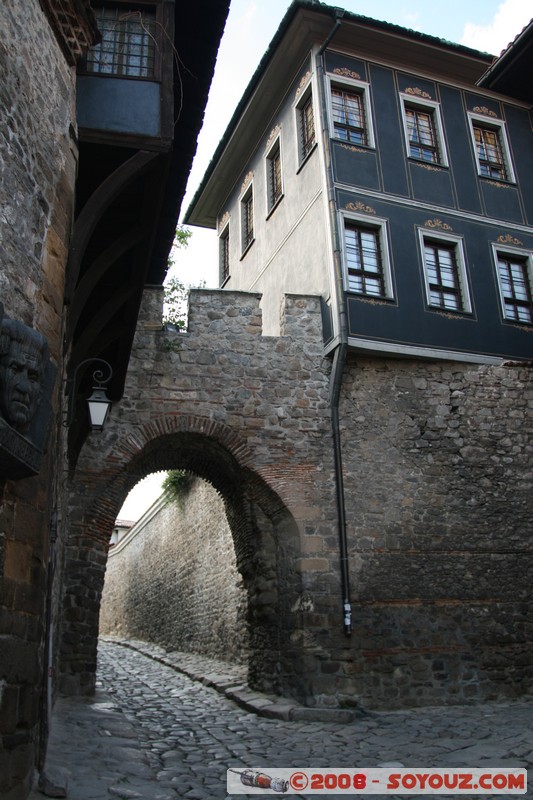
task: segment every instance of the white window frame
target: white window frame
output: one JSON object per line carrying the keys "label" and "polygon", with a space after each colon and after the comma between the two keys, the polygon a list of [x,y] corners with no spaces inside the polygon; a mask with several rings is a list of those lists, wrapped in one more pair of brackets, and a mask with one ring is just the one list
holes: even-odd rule
{"label": "white window frame", "polygon": [[[438,102],[426,99],[421,100],[418,98],[404,93],[400,93],[402,119],[403,123],[404,135],[407,157],[423,164],[448,167],[449,163],[440,108],[440,104]],[[406,106],[416,108],[425,111],[431,115],[433,121],[437,143],[437,149],[439,157],[437,161],[429,161],[410,154],[410,143],[406,112]]]}
{"label": "white window frame", "polygon": [[503,320],[512,323],[522,325],[530,325],[533,323],[512,319],[506,315],[505,298],[502,285],[498,261],[500,255],[508,255],[512,257],[526,262],[526,269],[530,292],[533,294],[533,252],[530,250],[513,246],[504,245],[497,243],[492,243],[494,267],[496,272],[502,314]]}
{"label": "white window frame", "polygon": [[[284,174],[282,154],[281,143],[281,135],[278,135],[273,141],[267,152],[265,159],[265,164],[267,195],[267,219],[284,197]],[[280,180],[281,182],[280,193],[277,198],[273,198],[272,185],[272,165],[275,154],[279,152],[280,166]]]}
{"label": "white window frame", "polygon": [[[220,231],[218,236],[219,244],[219,263],[220,285],[223,286],[230,277],[230,272],[231,260],[229,250],[230,245],[231,247],[230,230],[230,220],[228,219],[226,223]],[[227,239],[228,255],[228,271],[226,276],[224,273],[224,254],[226,246],[225,242]]]}
{"label": "white window frame", "polygon": [[[348,146],[359,147],[371,149],[375,149],[375,139],[373,121],[370,98],[370,84],[366,82],[347,77],[328,74],[327,90],[328,98],[328,117],[330,133],[330,138],[343,142]],[[335,135],[333,113],[333,100],[332,89],[336,87],[343,88],[354,91],[362,95],[366,126],[367,144],[360,144],[340,139]]]}
{"label": "white window frame", "polygon": [[[297,100],[294,104],[295,124],[295,129],[297,140],[298,164],[299,169],[305,163],[317,146],[317,117],[315,112],[315,108],[312,83],[311,78],[299,95]],[[303,110],[306,105],[310,101],[313,113],[314,139],[313,143],[306,154],[304,152],[304,145],[302,133],[302,120]]]}
{"label": "white window frame", "polygon": [[[346,292],[377,301],[389,301],[395,299],[393,282],[389,241],[389,234],[388,219],[345,211],[341,211],[340,215],[341,219],[343,266],[343,273]],[[381,251],[383,281],[385,292],[383,296],[359,293],[349,288],[349,279],[348,262],[346,250],[346,226],[351,223],[369,229],[373,229],[378,232]]]}
{"label": "white window frame", "polygon": [[[497,118],[487,116],[472,112],[468,113],[470,135],[476,164],[479,177],[489,180],[502,181],[510,183],[516,183],[515,173],[513,167],[505,122]],[[474,123],[478,123],[480,127],[496,130],[497,129],[507,175],[505,179],[483,175],[481,171],[474,131]]]}
{"label": "white window frame", "polygon": [[[240,222],[241,242],[241,258],[245,255],[255,240],[256,226],[256,215],[255,198],[253,180],[246,185],[246,186],[239,198]],[[245,208],[247,201],[250,196],[252,197],[253,219],[253,235],[250,241],[246,241],[245,216]]]}
{"label": "white window frame", "polygon": [[[427,304],[430,309],[448,313],[465,314],[472,314],[472,303],[465,256],[464,241],[463,237],[456,235],[447,233],[430,231],[426,228],[419,228],[418,231],[421,257],[424,276],[424,280]],[[459,284],[463,306],[459,309],[452,309],[431,302],[430,285],[425,256],[425,246],[426,240],[432,242],[442,242],[448,245],[452,244],[455,250],[456,262]]]}

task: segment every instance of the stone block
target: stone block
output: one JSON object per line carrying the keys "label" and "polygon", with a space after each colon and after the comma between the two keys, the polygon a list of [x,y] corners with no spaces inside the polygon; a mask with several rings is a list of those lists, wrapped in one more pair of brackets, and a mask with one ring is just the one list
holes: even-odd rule
{"label": "stone block", "polygon": [[19,691],[18,686],[8,685],[0,686],[0,733],[4,734],[9,733],[13,733],[16,729],[19,721],[18,716],[18,705]]}
{"label": "stone block", "polygon": [[17,582],[30,583],[32,572],[32,567],[33,547],[19,541],[7,540],[5,550],[4,575],[8,578]]}

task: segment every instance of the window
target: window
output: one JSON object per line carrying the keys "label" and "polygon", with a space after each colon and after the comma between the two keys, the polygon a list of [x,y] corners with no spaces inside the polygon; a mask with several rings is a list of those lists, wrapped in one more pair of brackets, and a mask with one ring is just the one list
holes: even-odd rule
{"label": "window", "polygon": [[420,231],[428,306],[445,310],[461,312],[471,312],[471,308],[462,240],[458,237],[449,236],[443,237],[428,236],[425,232]]}
{"label": "window", "polygon": [[331,136],[356,145],[374,147],[373,131],[371,123],[371,117],[368,105],[368,85],[352,80],[347,83],[340,83],[336,81],[330,84],[331,123]]}
{"label": "window", "polygon": [[241,214],[242,236],[242,250],[243,254],[247,250],[254,240],[254,212],[253,191],[253,187],[251,184],[241,200]]}
{"label": "window", "polygon": [[268,195],[268,210],[270,212],[282,197],[282,172],[281,159],[280,142],[278,138],[267,156],[267,173]]}
{"label": "window", "polygon": [[156,24],[155,13],[150,10],[122,7],[95,9],[98,27],[102,35],[102,42],[88,51],[86,62],[87,71],[101,74],[142,78],[153,78],[155,74],[155,40]]}
{"label": "window", "polygon": [[484,176],[502,179],[506,179],[506,172],[504,159],[498,132],[495,130],[488,129],[477,125],[473,125],[474,135],[476,144],[479,172]]}
{"label": "window", "polygon": [[407,151],[410,158],[417,159],[425,162],[439,164],[448,165],[439,108],[438,104],[427,101],[423,103],[413,102],[411,98],[402,96],[402,110]]}
{"label": "window", "polygon": [[367,140],[365,114],[362,94],[338,88],[332,88],[332,104],[334,133],[335,137],[347,141],[365,145],[367,144]]}
{"label": "window", "polygon": [[315,133],[315,127],[313,105],[311,92],[309,92],[302,105],[298,110],[299,114],[299,130],[300,152],[300,159],[303,161],[309,154],[313,148],[316,140]]}
{"label": "window", "polygon": [[230,275],[230,249],[229,224],[227,224],[219,238],[219,247],[221,286],[226,282]]}
{"label": "window", "polygon": [[528,324],[533,323],[532,261],[532,253],[517,253],[496,251],[498,276],[503,312],[505,319]]}
{"label": "window", "polygon": [[406,107],[405,111],[407,126],[410,156],[416,158],[437,163],[439,162],[439,154],[435,129],[432,113],[415,108]]}
{"label": "window", "polygon": [[479,175],[483,177],[514,182],[514,177],[504,123],[500,121],[487,121],[487,119],[470,115],[471,130]]}
{"label": "window", "polygon": [[387,245],[384,224],[369,225],[366,221],[345,219],[345,256],[348,291],[377,298],[388,298],[392,296]]}

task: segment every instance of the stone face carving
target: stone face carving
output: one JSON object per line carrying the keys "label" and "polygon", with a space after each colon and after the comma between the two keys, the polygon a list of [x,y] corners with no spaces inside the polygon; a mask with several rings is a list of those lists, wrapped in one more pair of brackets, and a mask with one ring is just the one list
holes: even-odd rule
{"label": "stone face carving", "polygon": [[47,341],[43,335],[19,321],[3,316],[3,308],[0,303],[0,474],[7,479],[16,479],[36,474],[39,470],[48,432],[51,408],[50,398],[56,372],[50,362]]}
{"label": "stone face carving", "polygon": [[42,395],[45,368],[48,357],[48,349],[47,342],[41,334],[16,320],[3,318],[0,328],[0,414],[5,421],[21,433],[27,432]]}

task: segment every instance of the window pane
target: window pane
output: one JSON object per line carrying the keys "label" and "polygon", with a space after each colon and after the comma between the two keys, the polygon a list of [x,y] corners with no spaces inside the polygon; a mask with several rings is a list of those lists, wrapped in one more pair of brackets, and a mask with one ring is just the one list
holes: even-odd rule
{"label": "window pane", "polygon": [[363,95],[359,92],[343,90],[338,88],[332,88],[332,111],[334,127],[334,135],[338,138],[348,141],[360,144],[367,144],[367,137]]}
{"label": "window pane", "polygon": [[301,139],[302,143],[302,157],[306,156],[314,146],[315,140],[314,115],[313,111],[312,98],[310,95],[300,112]]}
{"label": "window pane", "polygon": [[349,289],[352,291],[362,293],[363,291],[363,284],[362,277],[357,275],[350,275],[349,280]]}
{"label": "window pane", "polygon": [[443,292],[442,296],[443,302],[443,306],[448,309],[457,310],[460,308],[459,304],[459,300],[457,296],[449,293]]}
{"label": "window pane", "polygon": [[377,296],[381,296],[382,293],[381,288],[381,282],[377,279],[367,277],[365,281],[366,294]]}
{"label": "window pane", "polygon": [[425,241],[424,248],[425,269],[430,305],[442,308],[461,311],[465,309],[461,288],[457,258],[456,245]]}
{"label": "window pane", "polygon": [[229,231],[221,237],[220,244],[221,269],[222,277],[222,283],[229,277],[230,270],[229,259],[229,245],[230,241],[229,236]]}
{"label": "window pane", "polygon": [[384,276],[380,245],[380,233],[378,229],[361,228],[351,224],[346,226],[345,233],[345,242],[349,290],[363,294],[378,297],[386,297]]}
{"label": "window pane", "polygon": [[268,158],[269,176],[269,207],[272,208],[281,197],[282,193],[281,165],[281,158],[279,148]]}
{"label": "window pane", "polygon": [[474,125],[473,127],[478,159],[479,171],[483,176],[501,179],[506,179],[507,175],[499,131],[493,129],[485,128],[479,125]]}
{"label": "window pane", "polygon": [[244,250],[250,245],[254,237],[253,203],[253,195],[251,191],[248,196],[242,200],[242,227],[243,249]]}
{"label": "window pane", "polygon": [[407,129],[409,144],[409,154],[411,157],[437,163],[439,161],[438,144],[434,122],[433,113],[422,109],[405,107]]}
{"label": "window pane", "polygon": [[145,78],[153,77],[155,73],[155,15],[148,11],[123,8],[102,8],[96,10],[98,26],[102,35],[102,42],[88,52],[86,64],[89,72]]}
{"label": "window pane", "polygon": [[500,255],[498,262],[501,290],[503,295],[505,311],[505,317],[512,320],[529,323],[533,322],[533,302],[531,286],[529,277],[527,260],[504,255]]}

